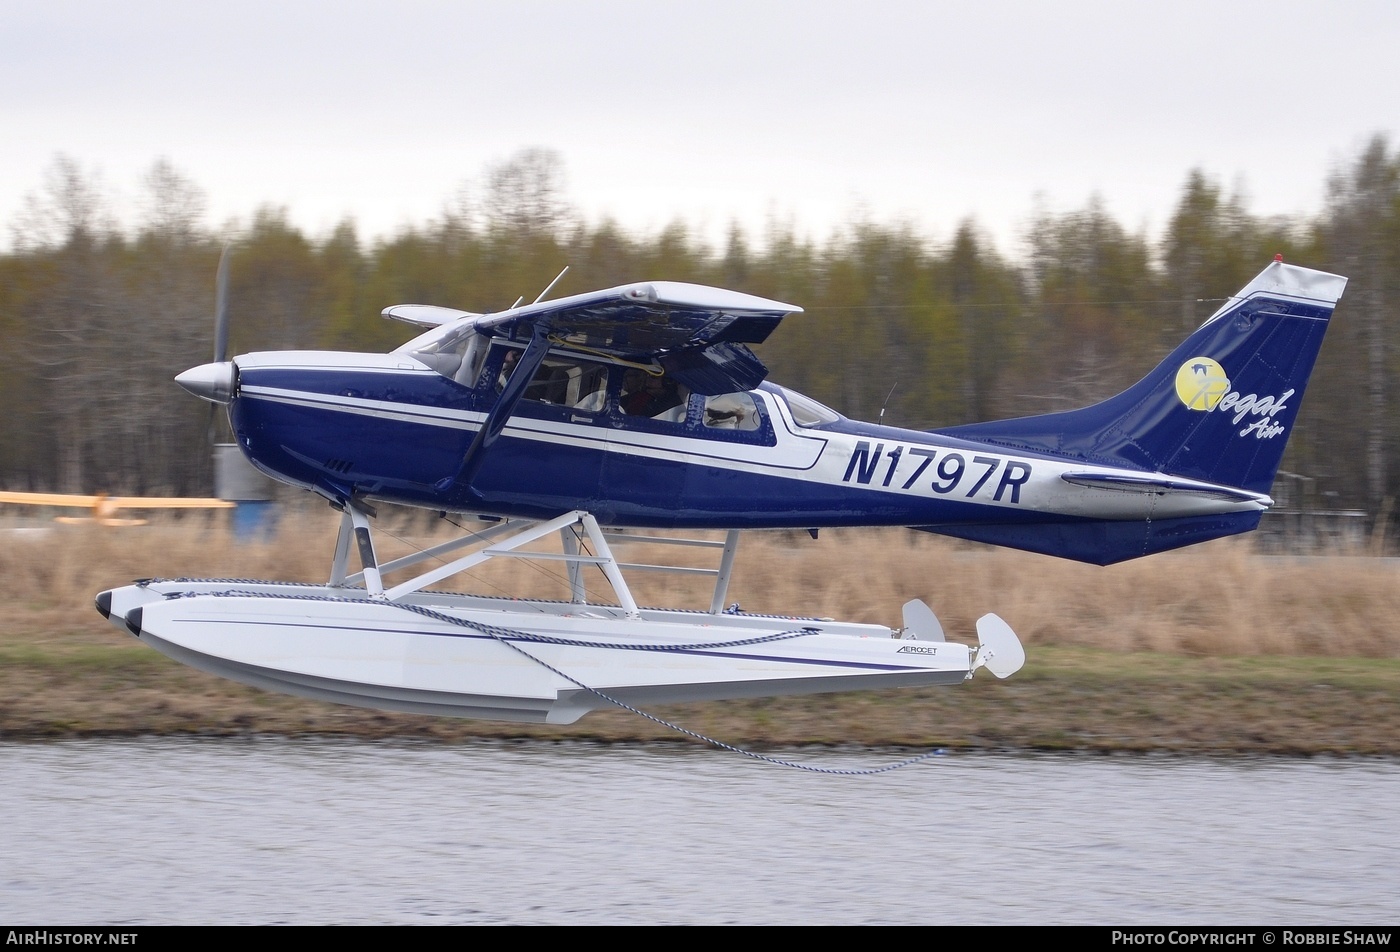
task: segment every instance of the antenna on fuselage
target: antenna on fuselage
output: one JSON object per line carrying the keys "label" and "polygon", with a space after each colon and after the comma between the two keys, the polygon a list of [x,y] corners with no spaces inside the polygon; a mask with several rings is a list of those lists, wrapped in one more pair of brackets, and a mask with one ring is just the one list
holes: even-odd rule
{"label": "antenna on fuselage", "polygon": [[895,381],[882,404],[877,423],[882,424],[886,409],[889,401],[894,391],[897,387],[897,381]]}
{"label": "antenna on fuselage", "polygon": [[540,294],[532,303],[538,303],[545,298],[545,297],[569,270],[570,266],[566,265],[560,273],[556,277]]}
{"label": "antenna on fuselage", "polygon": [[[543,300],[546,296],[563,277],[571,267],[566,265],[562,271],[553,279],[531,304],[536,304]],[[522,294],[511,306],[508,310],[512,310],[520,306],[524,299]]]}

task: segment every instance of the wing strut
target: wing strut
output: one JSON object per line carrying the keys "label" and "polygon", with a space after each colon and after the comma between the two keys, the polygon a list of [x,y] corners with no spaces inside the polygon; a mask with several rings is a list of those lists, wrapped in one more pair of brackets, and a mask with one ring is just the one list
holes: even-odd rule
{"label": "wing strut", "polygon": [[435,489],[446,492],[460,485],[468,488],[482,464],[486,453],[498,438],[550,348],[549,329],[545,321],[534,325],[530,342],[485,420],[465,452],[459,469],[454,475],[438,482]]}

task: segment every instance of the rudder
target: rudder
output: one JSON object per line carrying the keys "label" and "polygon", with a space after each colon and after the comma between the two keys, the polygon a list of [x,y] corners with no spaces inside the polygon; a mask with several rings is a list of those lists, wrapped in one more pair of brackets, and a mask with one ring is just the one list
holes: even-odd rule
{"label": "rudder", "polygon": [[1270,490],[1333,309],[1347,282],[1344,277],[1274,261],[1137,384],[1098,404],[1071,411],[939,430],[943,434],[1091,463],[1162,473],[1264,493]]}

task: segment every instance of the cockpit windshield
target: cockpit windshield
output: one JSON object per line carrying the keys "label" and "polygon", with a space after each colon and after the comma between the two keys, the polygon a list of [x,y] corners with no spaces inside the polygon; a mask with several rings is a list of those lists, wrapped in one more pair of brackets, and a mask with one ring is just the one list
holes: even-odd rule
{"label": "cockpit windshield", "polygon": [[488,339],[479,334],[474,327],[466,323],[448,328],[436,328],[410,341],[398,348],[396,352],[407,353],[444,376],[466,386],[474,385],[487,349],[485,345]]}
{"label": "cockpit windshield", "polygon": [[842,418],[839,413],[812,399],[795,391],[775,385],[774,387],[787,403],[797,424],[804,427],[816,427],[836,422]]}

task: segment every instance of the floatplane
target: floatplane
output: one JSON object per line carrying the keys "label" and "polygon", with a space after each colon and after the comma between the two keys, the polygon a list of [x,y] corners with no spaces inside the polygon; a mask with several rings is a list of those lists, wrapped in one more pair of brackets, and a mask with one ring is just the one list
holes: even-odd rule
{"label": "floatplane", "polygon": [[[1327,325],[1347,279],[1275,260],[1140,381],[1101,403],[1073,411],[923,431],[859,422],[767,379],[767,370],[751,349],[802,308],[730,290],[657,280],[544,301],[487,314],[419,304],[388,307],[382,314],[427,329],[388,354],[293,351],[226,356],[226,324],[219,320],[215,359],[175,378],[189,392],[224,407],[237,442],[251,464],[273,478],[322,496],[342,515],[326,585],[196,579],[148,580],[99,594],[101,614],[175,660],[254,686],[348,704],[412,712],[563,724],[603,706],[959,683],[981,668],[1003,678],[1021,668],[1025,652],[1011,628],[994,614],[977,621],[977,646],[947,640],[934,612],[918,600],[904,606],[903,628],[754,614],[724,605],[742,530],[894,525],[1103,565],[1254,529],[1272,501],[1268,495]],[[723,539],[662,537],[671,543],[714,546],[709,610],[647,609],[636,604],[626,577],[641,566],[618,560],[613,547],[661,530],[723,530]],[[568,600],[526,600],[442,592],[433,587],[492,559],[556,559],[568,575]],[[380,562],[373,522],[382,503],[482,517],[484,528],[403,558]],[[592,599],[582,575],[600,570],[616,599]],[[558,550],[534,551],[557,535]]]}

